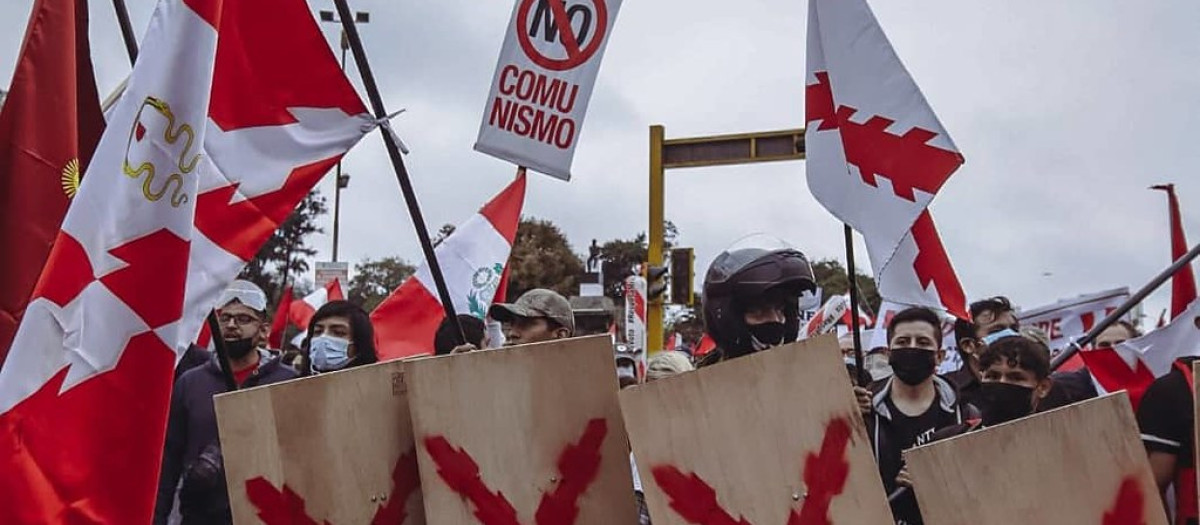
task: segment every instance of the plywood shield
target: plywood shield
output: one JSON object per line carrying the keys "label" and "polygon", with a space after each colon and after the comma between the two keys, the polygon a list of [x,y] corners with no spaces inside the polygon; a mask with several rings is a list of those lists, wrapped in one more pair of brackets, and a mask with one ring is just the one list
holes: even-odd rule
{"label": "plywood shield", "polygon": [[925,525],[1010,525],[1015,523],[1069,525],[1166,525],[1165,515],[1127,395],[1121,392],[909,450],[905,455]]}
{"label": "plywood shield", "polygon": [[534,525],[611,524],[636,523],[629,450],[617,398],[618,387],[611,341],[607,335],[406,362],[405,374],[418,450],[426,513],[430,524]]}
{"label": "plywood shield", "polygon": [[240,525],[257,524],[326,523],[330,525],[394,524],[424,525],[413,437],[400,362],[388,362],[221,395],[215,401],[234,522]]}
{"label": "plywood shield", "polygon": [[851,382],[834,337],[826,335],[725,362],[620,392],[621,404],[654,524],[737,523],[758,525],[821,524],[891,524],[891,516],[862,418],[853,396]]}

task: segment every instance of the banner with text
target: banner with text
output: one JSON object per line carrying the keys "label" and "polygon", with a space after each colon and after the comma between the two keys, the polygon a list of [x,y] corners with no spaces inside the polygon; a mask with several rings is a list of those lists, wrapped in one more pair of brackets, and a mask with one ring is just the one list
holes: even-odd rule
{"label": "banner with text", "polygon": [[1043,330],[1050,340],[1050,349],[1057,350],[1067,346],[1074,340],[1078,339],[1091,330],[1093,326],[1122,305],[1130,296],[1129,289],[1124,287],[1103,292],[1086,295],[1071,299],[1062,300],[1053,304],[1033,309],[1018,312],[1018,317],[1022,326],[1032,326]]}
{"label": "banner with text", "polygon": [[563,180],[569,180],[573,156],[600,64],[622,0],[517,0],[490,89],[475,150],[488,154]]}

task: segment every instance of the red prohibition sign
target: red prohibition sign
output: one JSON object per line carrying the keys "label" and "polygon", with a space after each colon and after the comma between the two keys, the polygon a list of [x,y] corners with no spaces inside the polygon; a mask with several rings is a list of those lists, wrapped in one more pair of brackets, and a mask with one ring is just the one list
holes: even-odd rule
{"label": "red prohibition sign", "polygon": [[[516,29],[520,45],[531,61],[543,68],[555,71],[563,71],[575,68],[588,60],[598,51],[606,36],[608,18],[605,0],[591,0],[595,6],[596,28],[590,41],[582,49],[571,26],[564,0],[521,0],[516,19]],[[567,58],[561,59],[548,57],[540,53],[531,40],[528,26],[533,23],[529,20],[530,11],[534,4],[542,1],[547,3],[555,26],[558,30],[559,41],[566,51]]]}

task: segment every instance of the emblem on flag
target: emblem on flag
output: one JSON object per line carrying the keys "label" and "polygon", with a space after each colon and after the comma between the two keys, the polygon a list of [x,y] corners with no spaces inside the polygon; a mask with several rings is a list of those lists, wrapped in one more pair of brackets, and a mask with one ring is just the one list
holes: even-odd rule
{"label": "emblem on flag", "polygon": [[472,276],[472,288],[469,292],[467,297],[471,314],[482,319],[486,317],[487,309],[499,286],[504,266],[497,263],[490,267],[484,266],[477,269]]}
{"label": "emblem on flag", "polygon": [[[144,198],[152,202],[157,202],[165,195],[169,186],[174,184],[170,202],[172,207],[178,207],[188,201],[189,197],[183,190],[183,174],[187,174],[194,170],[200,158],[198,153],[186,158],[193,150],[195,134],[191,125],[184,123],[177,125],[175,116],[167,102],[151,96],[147,96],[138,111],[128,140],[123,167],[124,174],[135,179],[146,173],[142,186]],[[163,117],[166,121],[161,138],[169,145],[175,145],[185,133],[188,139],[174,161],[179,171],[170,175],[157,191],[152,190],[156,174],[155,163],[143,161],[135,168],[130,161],[130,153],[136,142],[140,143],[146,136],[147,123],[143,121],[147,106]]]}
{"label": "emblem on flag", "polygon": [[73,158],[63,167],[60,180],[61,180],[63,192],[69,199],[73,199],[77,193],[81,182],[81,178],[80,167],[78,158]]}

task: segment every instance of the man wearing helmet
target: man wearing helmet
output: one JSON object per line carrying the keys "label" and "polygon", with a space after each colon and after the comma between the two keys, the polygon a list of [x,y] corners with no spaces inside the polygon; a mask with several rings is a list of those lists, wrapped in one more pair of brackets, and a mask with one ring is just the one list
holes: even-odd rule
{"label": "man wearing helmet", "polygon": [[718,347],[702,359],[698,366],[707,366],[725,360],[739,357],[796,340],[800,330],[799,299],[804,292],[815,292],[816,286],[811,267],[805,256],[797,250],[789,248],[766,249],[762,248],[742,248],[725,251],[714,260],[706,275],[703,290],[703,305],[707,331]]}

